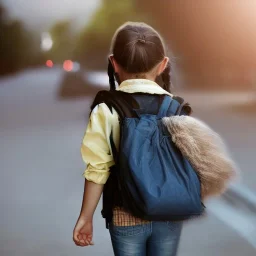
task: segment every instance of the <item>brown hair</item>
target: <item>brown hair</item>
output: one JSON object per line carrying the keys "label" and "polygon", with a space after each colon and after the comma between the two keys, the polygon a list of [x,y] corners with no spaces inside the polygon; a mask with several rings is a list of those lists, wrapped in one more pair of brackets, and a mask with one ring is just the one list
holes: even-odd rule
{"label": "brown hair", "polygon": [[[163,60],[166,55],[166,49],[163,40],[159,34],[150,26],[144,23],[132,22],[127,22],[118,29],[113,37],[110,50],[114,57],[114,58],[124,71],[130,74],[141,74],[146,73],[152,70],[158,64]],[[162,80],[163,84],[162,87],[166,90],[170,92],[171,81],[170,72],[170,63],[168,63],[166,68],[161,75]],[[108,71],[110,87],[113,89],[115,88],[115,78],[116,74],[114,74],[114,70],[112,65],[109,60]]]}

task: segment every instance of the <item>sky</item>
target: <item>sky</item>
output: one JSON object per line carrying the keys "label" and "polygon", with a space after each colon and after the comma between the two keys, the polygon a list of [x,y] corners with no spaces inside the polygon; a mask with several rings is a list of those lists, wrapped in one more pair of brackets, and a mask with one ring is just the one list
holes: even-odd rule
{"label": "sky", "polygon": [[10,16],[24,20],[25,24],[32,28],[37,29],[41,29],[49,26],[57,20],[66,19],[66,18],[74,20],[75,24],[81,25],[87,22],[90,18],[93,13],[101,3],[101,0],[52,0],[54,1],[46,0],[0,0],[7,9]]}

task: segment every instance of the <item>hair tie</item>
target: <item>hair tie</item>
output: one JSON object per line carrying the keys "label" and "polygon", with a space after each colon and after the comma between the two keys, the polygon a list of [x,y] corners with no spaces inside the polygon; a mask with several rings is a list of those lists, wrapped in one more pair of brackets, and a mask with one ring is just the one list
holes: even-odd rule
{"label": "hair tie", "polygon": [[144,35],[140,35],[138,39],[138,42],[142,43],[146,43],[145,36]]}
{"label": "hair tie", "polygon": [[144,39],[138,39],[138,42],[145,43],[146,43],[146,40]]}

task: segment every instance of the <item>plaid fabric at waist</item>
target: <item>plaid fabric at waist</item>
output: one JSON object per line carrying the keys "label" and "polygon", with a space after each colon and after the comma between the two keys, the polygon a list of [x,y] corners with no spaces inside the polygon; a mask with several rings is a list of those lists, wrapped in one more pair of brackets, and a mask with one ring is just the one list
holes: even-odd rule
{"label": "plaid fabric at waist", "polygon": [[124,208],[118,207],[114,207],[113,212],[113,217],[112,221],[113,225],[118,226],[129,226],[140,225],[150,223],[150,221],[147,221],[139,218],[132,215],[128,212],[123,209]]}

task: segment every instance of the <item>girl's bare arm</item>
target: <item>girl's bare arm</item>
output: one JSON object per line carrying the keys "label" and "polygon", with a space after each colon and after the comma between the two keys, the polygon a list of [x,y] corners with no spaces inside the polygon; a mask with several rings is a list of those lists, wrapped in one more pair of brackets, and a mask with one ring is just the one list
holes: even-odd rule
{"label": "girl's bare arm", "polygon": [[80,217],[83,218],[87,219],[89,220],[93,218],[93,215],[100,199],[101,195],[103,191],[104,185],[100,184],[98,184],[85,180],[84,189],[83,200],[81,209],[80,213]]}

